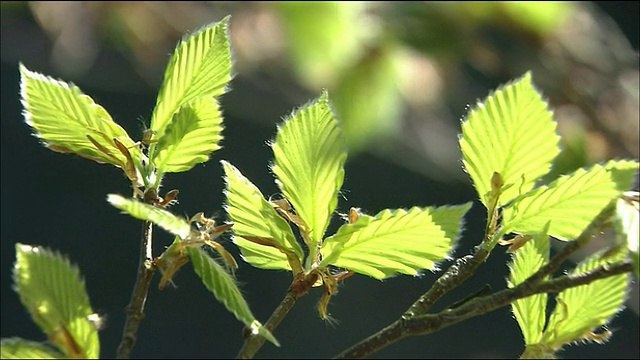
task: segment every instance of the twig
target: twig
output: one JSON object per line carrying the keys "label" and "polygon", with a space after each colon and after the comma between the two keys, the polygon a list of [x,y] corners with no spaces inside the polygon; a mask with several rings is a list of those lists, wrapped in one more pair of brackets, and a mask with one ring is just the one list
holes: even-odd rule
{"label": "twig", "polygon": [[[295,292],[289,291],[264,325],[269,331],[273,331],[293,307],[298,297]],[[265,341],[265,338],[256,334],[250,334],[246,339],[236,358],[241,359],[249,359],[253,357],[257,351],[261,348]]]}
{"label": "twig", "polygon": [[116,358],[122,359],[126,359],[130,358],[130,353],[135,343],[140,322],[144,317],[144,308],[148,292],[152,277],[156,269],[153,263],[152,252],[152,222],[145,221],[143,224],[139,264],[137,278],[134,287],[129,305],[125,308],[127,314],[121,342],[117,348]]}
{"label": "twig", "polygon": [[540,293],[555,293],[570,288],[586,284],[601,279],[630,272],[634,269],[630,261],[625,262],[604,266],[600,266],[587,272],[579,274],[564,275],[555,279],[537,283],[528,280],[513,288],[500,291],[492,295],[473,299],[457,308],[445,310],[438,314],[428,314],[406,319],[401,318],[380,331],[357,344],[335,357],[336,359],[355,358],[361,358],[371,354],[400,339],[412,335],[423,335],[435,332],[441,329],[472,317],[490,312],[523,298]]}

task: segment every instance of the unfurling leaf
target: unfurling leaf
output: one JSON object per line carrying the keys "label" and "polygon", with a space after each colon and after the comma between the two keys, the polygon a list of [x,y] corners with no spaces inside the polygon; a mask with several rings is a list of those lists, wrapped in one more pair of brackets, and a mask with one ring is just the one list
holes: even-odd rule
{"label": "unfurling leaf", "polygon": [[204,284],[227,309],[234,314],[236,318],[242,322],[255,334],[259,334],[277,346],[280,346],[279,343],[271,333],[259,322],[255,318],[251,312],[247,303],[243,297],[233,277],[220,265],[212,258],[206,254],[204,250],[194,247],[187,247],[186,251],[192,263],[194,270],[202,280]]}
{"label": "unfurling leaf", "polygon": [[73,153],[100,163],[108,163],[121,168],[130,180],[137,182],[138,178],[135,167],[142,163],[143,154],[123,128],[112,120],[107,111],[82,92],[77,86],[28,70],[24,65],[20,64],[22,102],[25,109],[24,114],[27,124],[35,130],[35,134],[51,150],[64,153]]}
{"label": "unfurling leaf", "polygon": [[502,176],[505,186],[510,186],[501,193],[498,205],[504,205],[517,196],[530,191],[538,179],[548,172],[552,161],[559,152],[558,146],[559,136],[555,133],[556,125],[546,103],[531,82],[531,75],[528,71],[522,78],[499,89],[488,97],[484,102],[480,102],[470,111],[462,125],[462,134],[460,141],[464,166],[471,178],[481,201],[489,209],[492,173],[497,172]]}
{"label": "unfurling leaf", "polygon": [[116,194],[109,194],[107,199],[112,205],[138,219],[149,221],[161,227],[167,231],[184,239],[190,234],[191,227],[187,221],[170,213],[170,212],[134,199],[128,199]]}
{"label": "unfurling leaf", "polygon": [[[580,340],[597,340],[598,336],[594,332],[599,327],[607,324],[616,313],[620,311],[626,299],[629,279],[628,273],[597,280],[588,284],[566,289],[558,294],[556,307],[550,317],[541,342],[545,347],[556,350],[569,343]],[[612,256],[602,258],[602,253],[598,253],[584,260],[571,272],[571,276],[578,276],[582,273],[610,263],[614,263],[625,259],[626,251],[623,250]]]}
{"label": "unfurling leaf", "polygon": [[234,243],[240,247],[244,260],[259,268],[291,270],[295,273],[301,271],[302,267],[303,254],[302,249],[296,240],[290,227],[284,219],[278,214],[274,208],[263,196],[259,189],[253,184],[236,168],[226,161],[221,161],[225,172],[226,188],[225,192],[227,201],[226,210],[233,223]]}
{"label": "unfurling leaf", "polygon": [[[228,83],[231,79],[231,57],[228,33],[229,16],[218,22],[204,27],[193,34],[184,37],[177,46],[166,68],[163,81],[152,116],[150,130],[155,131],[158,139],[162,139],[170,122],[177,121],[174,115],[182,107],[199,98],[209,98],[216,97],[226,92]],[[154,158],[152,145],[150,158]]]}
{"label": "unfurling leaf", "polygon": [[274,159],[273,172],[277,178],[276,182],[286,198],[292,205],[296,213],[305,222],[308,232],[301,234],[310,249],[315,249],[316,244],[321,241],[328,225],[330,217],[336,207],[338,192],[343,183],[344,173],[343,166],[347,156],[344,143],[338,123],[331,110],[327,92],[323,92],[320,98],[298,110],[278,128],[276,138],[273,144]]}
{"label": "unfurling leaf", "polygon": [[165,134],[157,142],[155,155],[152,160],[159,172],[180,172],[190,170],[195,164],[207,161],[210,153],[221,148],[218,144],[221,139],[222,123],[222,117],[217,100],[210,97],[204,97],[192,101],[180,108],[174,116],[174,120],[167,125]]}
{"label": "unfurling leaf", "polygon": [[327,238],[322,244],[321,251],[323,257],[320,266],[334,265],[379,279],[398,273],[417,275],[421,269],[436,270],[435,264],[447,258],[461,229],[462,217],[472,204],[436,208],[424,208],[414,207],[407,211],[402,209],[382,211],[375,216],[360,215],[354,223],[342,225],[335,235]]}
{"label": "unfurling leaf", "polygon": [[68,259],[59,254],[41,247],[35,247],[18,243],[16,247],[17,257],[14,270],[14,280],[21,302],[30,314],[34,321],[48,336],[50,342],[54,344],[69,358],[99,358],[99,341],[96,326],[90,321],[90,317],[93,313],[84,283],[77,268],[69,263]]}
{"label": "unfurling leaf", "polygon": [[[534,236],[515,252],[510,267],[510,274],[507,283],[510,289],[523,282],[549,261],[549,241],[547,233],[549,226],[548,222],[543,230]],[[541,293],[517,300],[512,303],[512,310],[523,334],[526,345],[536,344],[541,340],[544,328],[546,317],[545,308],[546,310],[547,297],[547,293]]]}

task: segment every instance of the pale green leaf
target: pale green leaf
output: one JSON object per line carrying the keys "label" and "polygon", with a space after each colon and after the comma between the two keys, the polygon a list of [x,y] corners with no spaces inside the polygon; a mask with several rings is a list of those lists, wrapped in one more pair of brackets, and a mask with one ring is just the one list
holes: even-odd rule
{"label": "pale green leaf", "polygon": [[[510,265],[510,274],[507,283],[510,289],[520,284],[537,271],[549,261],[549,241],[547,233],[549,226],[548,222],[544,229],[536,235],[521,248],[517,250]],[[547,302],[547,293],[541,293],[517,300],[511,304],[513,312],[522,332],[526,345],[535,344],[541,340],[544,328],[546,317],[545,311]]]}
{"label": "pale green leaf", "polygon": [[517,199],[503,209],[502,215],[505,233],[512,232],[527,234],[534,234],[544,227],[547,222],[551,221],[549,234],[561,240],[566,240],[576,238],[605,206],[618,196],[617,184],[612,181],[610,173],[600,165],[595,165],[588,170],[579,169],[571,175],[560,177],[547,186],[542,186]]}
{"label": "pale green leaf", "polygon": [[139,201],[134,199],[125,198],[120,195],[114,194],[109,194],[107,199],[112,205],[135,218],[151,222],[159,226],[167,231],[184,239],[190,234],[191,227],[187,221],[170,213],[170,212]]}
{"label": "pale green leaf", "polygon": [[3,338],[0,343],[0,358],[5,359],[63,359],[66,357],[61,353],[47,345],[42,343],[18,338]]}
{"label": "pale green leaf", "polygon": [[68,259],[56,252],[40,247],[35,247],[18,243],[15,248],[17,257],[14,270],[14,282],[21,301],[35,322],[47,335],[50,341],[60,348],[67,357],[75,357],[98,358],[100,345],[96,328],[89,318],[93,312],[90,305],[84,282],[77,267],[69,263]]}
{"label": "pale green leaf", "polygon": [[292,268],[287,259],[287,256],[282,252],[274,247],[257,244],[251,241],[247,240],[240,236],[234,236],[233,241],[240,249],[242,259],[253,266],[263,269],[274,270],[283,270],[292,271]]}
{"label": "pale green leaf", "polygon": [[[549,348],[558,349],[565,344],[580,340],[589,340],[589,332],[594,331],[600,326],[606,325],[617,312],[621,310],[626,299],[629,280],[628,273],[597,280],[589,284],[570,288],[559,293],[557,297],[557,303],[549,319],[542,341]],[[623,260],[626,252],[622,251],[611,257],[602,257],[602,253],[598,253],[584,260],[572,271],[571,276],[578,276],[582,273],[608,263],[615,263]]]}
{"label": "pale green leaf", "polygon": [[[288,223],[274,210],[273,206],[266,201],[260,190],[243,175],[237,168],[225,161],[221,161],[225,172],[226,190],[226,210],[234,225],[232,229],[236,236],[234,241],[242,250],[243,258],[255,266],[260,267],[261,262],[256,254],[264,253],[269,256],[269,262],[275,257],[286,262],[287,258],[285,253],[275,248],[264,245],[249,246],[246,242],[239,239],[252,237],[264,239],[270,239],[285,250],[292,252],[301,264],[303,257],[303,252]],[[285,270],[291,270],[291,266],[286,266]],[[259,250],[259,247],[264,247],[264,250]],[[277,261],[275,265],[282,263]]]}
{"label": "pale green leaf", "polygon": [[233,277],[219,264],[202,249],[198,247],[186,247],[186,250],[195,271],[202,280],[204,284],[224,306],[251,330],[253,334],[259,334],[277,346],[281,346],[272,334],[258,321],[254,317],[246,301],[243,297]]}
{"label": "pale green leaf", "polygon": [[291,203],[297,214],[304,222],[308,231],[311,249],[321,240],[337,203],[337,194],[343,182],[344,174],[343,166],[347,156],[339,125],[332,112],[327,93],[323,92],[319,99],[298,110],[279,127],[273,147],[274,157],[273,172],[277,178],[276,182],[285,196]]}
{"label": "pale green leaf", "polygon": [[[481,200],[485,206],[489,207],[489,194],[491,190],[491,179],[494,172],[498,172],[502,177],[506,186],[512,185],[502,193],[498,205],[505,204],[519,195],[527,192],[532,189],[537,179],[548,172],[552,161],[559,152],[558,146],[559,138],[555,131],[556,125],[552,118],[552,114],[547,108],[547,104],[531,83],[531,74],[528,72],[520,79],[499,89],[483,102],[479,102],[469,113],[462,125],[462,134],[460,141],[464,166],[471,178]],[[537,229],[543,228],[544,222]]]}
{"label": "pale green leaf", "polygon": [[638,172],[639,164],[636,160],[609,160],[604,166],[611,175],[612,179],[617,185],[618,191],[623,192],[631,189],[631,186],[633,181],[634,175]]}
{"label": "pale green leaf", "polygon": [[[640,218],[639,209],[640,207],[638,201],[626,197],[617,200],[616,209],[616,214],[614,218],[614,227],[616,231],[616,235],[617,243],[629,250],[631,259],[634,266],[634,271],[637,280],[640,276],[639,271],[639,258]],[[638,196],[638,192],[630,192],[636,196]]]}
{"label": "pale green leaf", "polygon": [[[421,269],[437,270],[436,263],[447,258],[461,229],[462,216],[469,209],[470,204],[463,205],[440,208],[424,208],[414,207],[407,211],[402,209],[391,210],[386,209],[374,216],[361,215],[354,223],[342,225],[334,235],[324,240],[321,249],[323,259],[320,266],[334,265],[379,279],[398,273],[413,275],[417,275]],[[442,220],[442,225],[436,221]]]}
{"label": "pale green leaf", "polygon": [[[73,153],[100,163],[108,163],[126,170],[128,159],[116,146],[113,139],[117,139],[127,148],[131,157],[138,165],[143,155],[140,150],[122,127],[115,123],[105,109],[96,103],[76,86],[29,70],[24,65],[20,64],[22,103],[25,109],[24,114],[27,124],[35,130],[35,134],[50,150],[66,153]],[[97,146],[86,136],[89,136],[103,148]]]}
{"label": "pale green leaf", "polygon": [[150,129],[156,131],[158,138],[162,138],[167,126],[176,112],[184,105],[198,98],[205,97],[216,97],[226,92],[228,83],[231,79],[231,57],[228,31],[229,15],[219,22],[207,26],[181,40],[173,53],[165,71],[164,78],[152,116]]}
{"label": "pale green leaf", "polygon": [[159,140],[152,161],[160,172],[180,172],[190,170],[195,164],[207,161],[210,153],[220,148],[218,143],[222,138],[221,134],[222,128],[222,117],[217,100],[210,97],[203,97],[192,101],[180,108],[172,120],[167,126],[165,134]]}

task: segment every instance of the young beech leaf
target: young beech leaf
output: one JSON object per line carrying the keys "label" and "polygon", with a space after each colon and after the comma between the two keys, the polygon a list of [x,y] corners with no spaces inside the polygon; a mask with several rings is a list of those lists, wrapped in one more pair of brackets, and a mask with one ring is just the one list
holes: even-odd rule
{"label": "young beech leaf", "polygon": [[469,174],[483,204],[488,207],[488,197],[491,191],[491,179],[494,172],[501,174],[505,185],[512,185],[501,194],[498,205],[503,205],[519,195],[532,189],[536,180],[548,172],[552,161],[559,152],[558,144],[559,136],[555,133],[556,125],[552,118],[552,114],[547,108],[547,104],[532,85],[530,72],[527,72],[522,78],[499,89],[489,96],[484,102],[480,102],[473,107],[462,124],[462,134],[460,138],[460,144],[465,169]]}
{"label": "young beech leaf", "polygon": [[550,220],[549,234],[561,240],[568,240],[577,237],[602,209],[610,203],[619,193],[616,183],[612,180],[610,172],[600,165],[595,165],[589,169],[579,169],[570,176],[562,176],[547,186],[541,186],[518,198],[504,208],[502,215],[505,233],[512,232],[527,234],[537,233]]}
{"label": "young beech leaf", "polygon": [[[513,288],[521,283],[547,263],[549,259],[549,241],[547,233],[549,226],[548,222],[544,229],[527,242],[519,249],[515,253],[512,261],[510,265],[510,274],[507,283],[509,288]],[[546,318],[545,312],[547,300],[547,293],[543,293],[517,300],[511,304],[513,312],[522,332],[526,345],[536,344],[541,340]]]}
{"label": "young beech leaf", "polygon": [[225,161],[221,161],[225,172],[226,187],[225,192],[227,201],[226,210],[233,223],[234,243],[240,247],[244,260],[257,267],[272,269],[278,269],[298,271],[302,269],[303,252],[289,225],[276,211],[270,203],[266,201],[259,189],[244,176],[237,168]]}
{"label": "young beech leaf", "polygon": [[[158,139],[162,138],[170,121],[176,121],[174,114],[183,106],[198,98],[215,97],[225,93],[227,84],[231,79],[231,57],[228,30],[229,15],[219,22],[204,27],[193,34],[185,37],[180,41],[171,57],[164,74],[164,79],[160,89],[152,116],[150,130],[155,131]],[[154,148],[153,143],[149,152]]]}
{"label": "young beech leaf", "polygon": [[109,194],[107,200],[114,206],[135,218],[151,222],[171,233],[178,236],[183,239],[187,237],[190,233],[191,228],[188,222],[182,218],[178,217],[167,211],[133,199],[125,198],[116,194]]}
{"label": "young beech leaf", "polygon": [[64,355],[51,347],[43,343],[17,338],[3,338],[0,343],[0,358],[5,359],[65,359]]}
{"label": "young beech leaf", "polygon": [[616,214],[614,218],[614,227],[616,231],[617,246],[625,247],[629,250],[631,259],[633,263],[636,279],[640,278],[639,271],[639,243],[640,231],[639,227],[640,223],[640,205],[638,200],[639,192],[625,192],[622,198],[617,200],[616,209]]}
{"label": "young beech leaf", "polygon": [[84,283],[77,268],[69,263],[68,259],[57,253],[41,247],[35,247],[18,243],[15,248],[17,257],[13,276],[16,290],[22,303],[38,326],[47,334],[49,341],[54,344],[69,358],[99,358],[99,341],[96,328],[89,318],[93,314]]}
{"label": "young beech leaf", "polygon": [[204,97],[189,102],[179,109],[171,122],[167,125],[165,134],[159,140],[152,160],[159,172],[180,172],[190,170],[195,164],[207,161],[210,153],[221,148],[218,144],[221,139],[222,123],[222,117],[217,100],[210,97]]}
{"label": "young beech leaf", "polygon": [[[593,333],[598,327],[606,325],[617,312],[621,310],[626,299],[629,279],[629,274],[622,274],[598,280],[586,285],[570,288],[559,293],[557,297],[556,305],[550,317],[541,342],[546,348],[555,350],[560,349],[563,345],[580,340],[598,340],[598,335]],[[613,263],[623,260],[627,252],[623,250],[612,256],[603,257],[601,252],[589,257],[583,261],[571,272],[571,276],[578,276],[582,273],[600,266],[604,266],[608,263]]]}
{"label": "young beech leaf", "polygon": [[361,215],[354,223],[342,225],[334,235],[327,238],[322,244],[321,251],[323,257],[320,266],[334,265],[379,279],[398,273],[417,275],[421,269],[437,270],[435,263],[447,258],[462,227],[462,217],[472,204],[468,204],[438,208],[430,207],[424,208],[414,207],[408,210],[399,209],[393,210],[386,209],[374,216]]}
{"label": "young beech leaf", "polygon": [[252,314],[235,281],[231,275],[202,249],[198,247],[186,247],[186,251],[190,259],[195,271],[202,280],[204,284],[225,307],[250,329],[253,334],[259,334],[277,346],[281,346],[275,338]]}
{"label": "young beech leaf", "polygon": [[331,110],[327,92],[324,91],[320,98],[296,111],[279,127],[273,144],[274,162],[272,170],[277,178],[276,182],[284,195],[307,226],[308,232],[305,241],[310,242],[309,248],[314,249],[316,244],[321,241],[337,202],[337,194],[343,182],[344,174],[343,166],[347,156],[344,143],[338,123]]}
{"label": "young beech leaf", "polygon": [[[19,67],[21,78],[21,100],[24,107],[24,116],[27,124],[35,130],[35,134],[51,150],[66,153],[73,153],[100,163],[108,163],[128,171],[127,176],[134,181],[136,177],[135,170],[130,174],[132,167],[131,160],[139,164],[143,155],[123,128],[113,121],[105,109],[96,103],[76,86],[29,70],[21,63]],[[114,140],[114,138],[127,149],[127,153],[123,153]]]}

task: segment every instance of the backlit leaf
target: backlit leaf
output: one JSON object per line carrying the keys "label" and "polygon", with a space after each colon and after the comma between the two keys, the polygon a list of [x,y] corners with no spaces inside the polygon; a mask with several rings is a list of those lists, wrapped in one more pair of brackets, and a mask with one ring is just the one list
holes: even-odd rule
{"label": "backlit leaf", "polygon": [[161,139],[167,126],[177,111],[183,106],[198,98],[207,97],[216,97],[226,92],[227,83],[231,80],[231,58],[228,31],[229,16],[218,22],[204,27],[193,34],[184,37],[177,46],[166,68],[163,81],[152,116],[150,129],[156,132],[158,138]]}
{"label": "backlit leaf", "polygon": [[[597,280],[589,284],[570,288],[559,293],[557,297],[557,304],[549,319],[542,342],[546,346],[553,349],[558,349],[565,344],[580,340],[587,340],[591,338],[590,332],[596,331],[599,326],[606,325],[617,312],[621,310],[626,299],[629,279],[628,273]],[[575,276],[599,266],[623,260],[627,251],[620,251],[617,255],[602,258],[602,253],[598,253],[584,260],[572,271],[571,275]]]}
{"label": "backlit leaf", "polygon": [[[548,223],[543,230],[537,234],[521,248],[517,250],[510,265],[510,274],[507,283],[510,289],[520,284],[537,271],[549,261],[549,241],[547,233],[549,227]],[[512,310],[523,334],[526,345],[536,344],[541,340],[544,328],[546,317],[545,311],[547,302],[547,293],[542,293],[517,300],[512,303]]]}
{"label": "backlit leaf", "polygon": [[[35,130],[35,134],[51,150],[66,153],[73,153],[100,163],[109,163],[125,170],[134,165],[118,148],[114,142],[114,137],[126,148],[136,165],[140,164],[142,154],[140,150],[122,127],[115,123],[105,109],[96,103],[76,86],[29,70],[20,63],[22,105],[25,107],[24,114],[27,124]],[[135,169],[132,174],[127,172],[130,179],[135,180]]]}
{"label": "backlit leaf", "polygon": [[221,134],[222,128],[222,117],[217,100],[210,97],[203,97],[192,101],[180,108],[172,120],[167,126],[165,134],[159,140],[152,160],[160,172],[180,172],[190,170],[195,164],[207,161],[210,153],[220,148],[218,143],[222,138]]}
{"label": "backlit leaf", "polygon": [[159,226],[172,234],[180,236],[183,239],[187,237],[190,233],[191,228],[189,224],[186,220],[176,216],[168,211],[149,205],[137,200],[126,198],[116,194],[109,194],[107,199],[112,205],[135,218],[151,222]]}
{"label": "backlit leaf", "polygon": [[14,282],[22,303],[29,313],[34,321],[48,336],[50,342],[54,344],[68,357],[98,358],[100,345],[96,328],[89,318],[93,313],[90,305],[84,282],[77,267],[71,265],[68,259],[57,253],[41,247],[35,247],[18,243],[16,247],[17,257],[14,270]]}
{"label": "backlit leaf", "polygon": [[273,147],[274,157],[273,172],[277,178],[276,183],[293,206],[297,214],[306,224],[311,248],[321,241],[337,202],[337,194],[343,182],[344,174],[343,166],[347,156],[344,143],[338,123],[331,110],[327,92],[323,92],[319,99],[298,110],[279,127]]}
{"label": "backlit leaf", "polygon": [[437,270],[436,263],[447,258],[461,229],[462,216],[470,208],[470,204],[440,208],[424,208],[414,207],[407,211],[402,209],[384,210],[374,216],[361,215],[354,223],[342,225],[335,235],[327,238],[322,244],[321,251],[323,258],[320,265],[326,266],[330,264],[380,279],[399,273],[411,275],[417,275],[421,269]]}
{"label": "backlit leaf", "polygon": [[[221,161],[225,172],[226,188],[225,192],[227,201],[226,208],[228,214],[234,223],[233,230],[235,237],[234,241],[240,248],[244,259],[256,267],[263,267],[264,262],[254,255],[261,253],[269,257],[269,268],[292,270],[292,266],[279,267],[287,263],[287,256],[283,251],[287,251],[294,255],[300,265],[303,258],[302,249],[296,240],[288,223],[276,212],[271,204],[266,201],[260,190],[243,175],[237,168],[225,161]],[[247,244],[253,238],[257,238],[263,241],[272,242],[274,246]],[[274,258],[280,259],[273,263]],[[282,252],[275,247],[281,247]],[[264,250],[259,249],[264,246]]]}
{"label": "backlit leaf", "polygon": [[535,234],[550,221],[549,234],[561,240],[568,240],[577,237],[605,206],[618,196],[617,184],[612,180],[610,172],[600,165],[596,165],[587,170],[581,168],[569,176],[562,176],[547,186],[542,186],[534,190],[505,207],[502,214],[505,233],[512,232],[527,234]]}
{"label": "backlit leaf", "polygon": [[[499,89],[483,102],[479,102],[468,114],[462,125],[462,134],[460,141],[464,166],[470,176],[483,204],[488,208],[492,174],[497,171],[504,180],[505,185],[513,185],[502,193],[498,205],[505,204],[517,196],[532,189],[537,179],[548,172],[552,161],[559,152],[558,146],[559,136],[555,133],[556,125],[552,118],[552,114],[547,108],[547,104],[531,83],[531,73],[526,73],[522,78]],[[543,223],[537,229],[543,228]]]}

